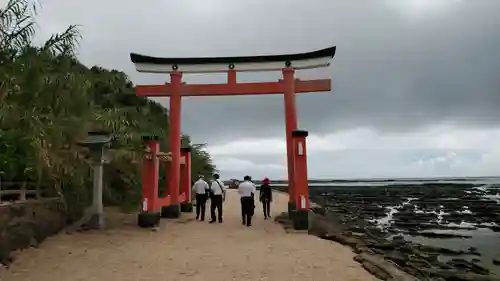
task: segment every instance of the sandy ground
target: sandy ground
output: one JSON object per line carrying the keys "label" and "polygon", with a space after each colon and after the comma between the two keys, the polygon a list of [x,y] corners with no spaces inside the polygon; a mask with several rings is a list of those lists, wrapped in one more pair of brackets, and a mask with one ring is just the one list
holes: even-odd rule
{"label": "sandy ground", "polygon": [[[79,233],[71,235],[61,234],[47,240],[37,248],[28,249],[16,255],[16,260],[8,269],[0,268],[0,281],[61,281],[94,280],[98,281],[117,280],[123,281],[196,280],[336,280],[340,281],[359,280],[378,280],[362,269],[360,265],[352,260],[353,254],[349,248],[305,234],[287,234],[280,225],[271,220],[263,220],[260,203],[257,205],[256,214],[252,227],[241,226],[239,199],[237,194],[231,190],[224,204],[224,224],[211,224],[194,220],[194,214],[183,214],[183,218],[176,220],[162,220],[162,224],[157,231],[141,229],[135,226],[135,217],[111,215],[109,229],[102,231]],[[271,207],[272,211],[275,215],[286,210],[287,195],[277,193]]]}

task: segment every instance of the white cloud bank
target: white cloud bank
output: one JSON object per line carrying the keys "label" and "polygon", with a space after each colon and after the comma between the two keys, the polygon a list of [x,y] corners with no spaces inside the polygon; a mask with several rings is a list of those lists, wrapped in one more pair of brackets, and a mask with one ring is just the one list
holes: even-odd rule
{"label": "white cloud bank", "polygon": [[[423,177],[446,176],[475,176],[498,175],[500,171],[500,144],[496,141],[500,139],[500,129],[477,129],[465,130],[446,125],[440,125],[420,131],[406,134],[383,134],[367,128],[361,128],[324,135],[311,135],[308,139],[308,161],[310,178],[359,178],[382,177]],[[222,174],[227,177],[241,177],[246,173],[258,178],[266,176],[276,178],[286,178],[285,143],[284,139],[243,139],[208,148]]]}

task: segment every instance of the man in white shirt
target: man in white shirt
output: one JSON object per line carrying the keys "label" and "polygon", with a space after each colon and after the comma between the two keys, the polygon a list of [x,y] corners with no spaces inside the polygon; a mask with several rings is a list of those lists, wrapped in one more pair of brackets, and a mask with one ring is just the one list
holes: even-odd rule
{"label": "man in white shirt", "polygon": [[256,193],[256,189],[255,185],[251,181],[251,176],[245,176],[243,182],[239,184],[238,188],[238,192],[240,195],[241,208],[242,220],[242,224],[247,226],[247,227],[251,226],[251,219],[254,214],[255,203],[254,202],[254,194]]}
{"label": "man in white shirt", "polygon": [[217,174],[213,174],[214,180],[210,186],[211,200],[210,210],[211,214],[211,221],[208,223],[213,223],[216,221],[216,217],[215,210],[217,209],[218,214],[217,218],[219,223],[222,223],[223,219],[222,215],[223,213],[223,202],[225,195],[225,187],[223,182],[219,179],[219,175]]}
{"label": "man in white shirt", "polygon": [[192,189],[196,199],[196,219],[201,219],[199,220],[204,221],[205,217],[206,207],[206,202],[208,198],[209,189],[209,185],[208,184],[204,179],[203,175],[199,175],[199,179],[194,183]]}

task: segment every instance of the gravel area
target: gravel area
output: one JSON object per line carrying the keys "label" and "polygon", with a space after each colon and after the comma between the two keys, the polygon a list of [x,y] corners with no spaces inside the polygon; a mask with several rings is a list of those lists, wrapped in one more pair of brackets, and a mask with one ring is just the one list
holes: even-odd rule
{"label": "gravel area", "polygon": [[[0,281],[89,281],[118,280],[122,281],[199,280],[302,280],[337,280],[341,281],[368,280],[377,280],[352,259],[353,255],[352,251],[344,246],[304,234],[287,234],[280,225],[271,220],[263,220],[261,205],[257,203],[253,226],[249,227],[241,225],[239,198],[234,190],[230,190],[224,205],[224,223],[211,224],[194,220],[194,214],[184,214],[180,220],[162,220],[161,226],[154,231],[135,227],[135,216],[110,214],[110,225],[108,230],[71,234],[61,234],[46,240],[37,248],[28,249],[16,254],[16,260],[8,269],[0,267]],[[271,208],[272,213],[277,214],[286,210],[287,196],[281,193],[276,193]]]}

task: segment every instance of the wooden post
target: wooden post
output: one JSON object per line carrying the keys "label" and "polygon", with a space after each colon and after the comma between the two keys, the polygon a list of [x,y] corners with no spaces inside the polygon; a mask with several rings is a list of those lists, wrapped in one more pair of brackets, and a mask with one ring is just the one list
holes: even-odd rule
{"label": "wooden post", "polygon": [[292,138],[292,132],[297,129],[298,124],[297,119],[295,96],[295,83],[294,76],[295,70],[290,67],[282,69],[283,76],[284,98],[285,120],[286,143],[287,151],[287,159],[288,181],[288,190],[289,196],[288,211],[291,216],[292,211],[296,209],[294,197],[295,197],[295,181],[294,162]]}
{"label": "wooden post", "polygon": [[294,168],[295,174],[294,187],[296,210],[293,219],[294,228],[298,230],[307,230],[309,226],[309,209],[310,209],[307,164],[306,138],[308,135],[308,131],[298,130],[292,131],[293,144]]}
{"label": "wooden post", "polygon": [[142,182],[142,212],[159,212],[158,207],[156,203],[158,196],[158,190],[159,170],[158,172],[159,161],[156,155],[159,151],[159,139],[157,136],[149,137],[142,137],[147,147],[149,152],[146,156],[143,161]]}
{"label": "wooden post", "polygon": [[162,217],[171,218],[178,218],[181,214],[181,209],[179,199],[180,174],[181,143],[181,95],[182,73],[177,71],[170,73],[172,89],[172,93],[170,97],[169,120],[169,130],[168,143],[171,156],[170,169],[168,182],[168,186],[170,193],[170,206],[163,206],[161,212]]}
{"label": "wooden post", "polygon": [[159,203],[158,193],[159,171],[159,160],[157,156],[159,152],[159,138],[156,136],[143,136],[142,139],[147,148],[143,161],[142,176],[142,189],[141,212],[138,213],[137,222],[138,226],[146,228],[157,226],[160,221]]}
{"label": "wooden post", "polygon": [[181,177],[181,190],[180,192],[184,194],[185,198],[183,202],[181,202],[181,212],[185,212],[187,213],[193,211],[191,191],[191,147],[185,147],[181,149],[181,155],[184,157],[185,161],[184,165],[182,166]]}

